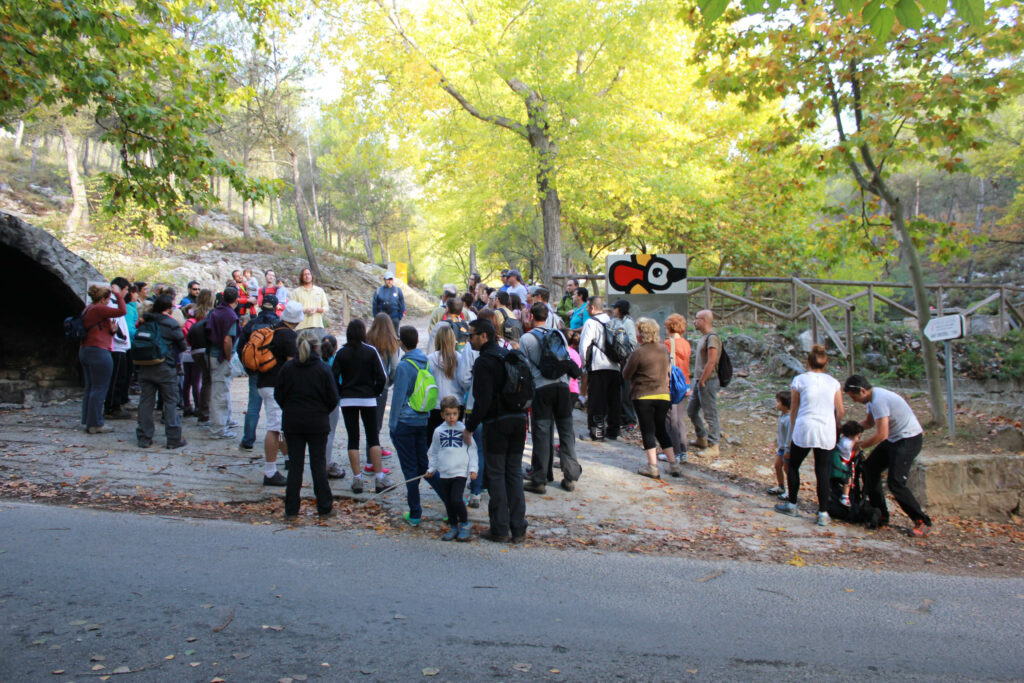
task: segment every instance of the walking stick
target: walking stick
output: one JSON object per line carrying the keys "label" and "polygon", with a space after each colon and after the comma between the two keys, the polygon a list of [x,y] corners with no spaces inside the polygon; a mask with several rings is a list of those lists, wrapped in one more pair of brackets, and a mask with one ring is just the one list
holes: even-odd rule
{"label": "walking stick", "polygon": [[372,501],[383,494],[391,491],[400,486],[417,481],[425,477],[427,475],[425,474],[393,484],[381,491],[376,493],[372,496],[358,503],[358,505],[363,505]]}

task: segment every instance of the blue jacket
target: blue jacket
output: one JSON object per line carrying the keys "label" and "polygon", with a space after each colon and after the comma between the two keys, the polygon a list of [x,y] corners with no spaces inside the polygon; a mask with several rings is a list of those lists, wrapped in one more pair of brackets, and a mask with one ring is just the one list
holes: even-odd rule
{"label": "blue jacket", "polygon": [[399,423],[412,426],[426,426],[429,413],[421,413],[414,410],[409,406],[409,398],[414,388],[417,371],[409,361],[414,361],[418,368],[428,368],[427,357],[421,349],[413,349],[405,354],[398,363],[398,368],[395,374],[389,423],[389,430],[394,431]]}
{"label": "blue jacket", "polygon": [[405,313],[406,307],[402,290],[395,286],[389,287],[385,286],[381,286],[376,291],[373,297],[372,304],[373,315],[383,312],[393,319],[400,319]]}

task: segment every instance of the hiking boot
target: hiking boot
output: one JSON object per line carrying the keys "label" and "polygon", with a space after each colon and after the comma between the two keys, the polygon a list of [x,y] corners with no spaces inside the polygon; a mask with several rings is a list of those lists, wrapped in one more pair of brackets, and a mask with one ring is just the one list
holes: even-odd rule
{"label": "hiking boot", "polygon": [[181,438],[180,440],[168,442],[166,448],[169,449],[175,449],[182,448],[187,445],[187,441]]}
{"label": "hiking boot", "polygon": [[692,443],[693,446],[698,449],[703,449],[708,448],[709,444],[706,437],[697,437]]}
{"label": "hiking boot", "polygon": [[394,486],[394,484],[389,478],[385,477],[379,477],[375,479],[375,493],[381,493],[390,488]]}
{"label": "hiking boot", "polygon": [[357,475],[353,478],[351,486],[351,492],[359,494],[363,492],[363,478]]}
{"label": "hiking boot", "polygon": [[252,451],[254,447],[254,443],[249,443],[243,442],[239,444],[239,449],[242,450]]}
{"label": "hiking boot", "polygon": [[297,522],[299,518],[299,514],[287,514],[287,512],[284,516],[285,523],[292,523]]}
{"label": "hiking boot", "polygon": [[326,474],[329,479],[343,479],[346,475],[346,471],[342,468],[336,463],[332,463],[328,466]]}
{"label": "hiking boot", "polygon": [[716,444],[710,444],[702,451],[701,455],[707,457],[717,457],[720,453],[719,446],[716,442]]}
{"label": "hiking boot", "polygon": [[645,464],[638,468],[637,473],[643,476],[655,479],[660,479],[660,473],[657,466],[648,464]]}
{"label": "hiking boot", "polygon": [[332,508],[325,511],[318,511],[318,514],[321,519],[333,517],[337,515],[336,509]]}
{"label": "hiking boot", "polygon": [[817,514],[816,524],[823,527],[828,526],[830,522],[830,517],[827,512],[819,511]]}
{"label": "hiking boot", "polygon": [[470,494],[468,497],[467,506],[470,508],[479,508],[481,504],[481,494]]}
{"label": "hiking boot", "polygon": [[138,447],[144,449],[149,449],[152,445],[152,441],[147,439],[139,439],[137,443]]}
{"label": "hiking boot", "polygon": [[932,529],[931,525],[926,523],[922,520],[918,520],[916,523],[914,528],[910,531],[910,535],[915,537],[922,538],[926,537],[931,534]]}
{"label": "hiking boot", "polygon": [[561,486],[565,491],[570,492],[574,491],[576,487],[575,481],[569,480],[564,478],[561,482]]}
{"label": "hiking boot", "polygon": [[264,476],[263,481],[263,486],[270,486],[281,487],[287,485],[287,478],[278,471],[271,477]]}
{"label": "hiking boot", "polygon": [[538,484],[531,481],[524,483],[523,487],[524,491],[538,494],[542,494],[546,493],[546,487],[542,484]]}
{"label": "hiking boot", "polygon": [[104,415],[105,419],[132,419],[133,415],[130,413],[119,408]]}
{"label": "hiking boot", "polygon": [[88,434],[93,434],[110,433],[114,430],[108,426],[104,425],[99,425],[97,426],[91,426],[86,429]]}
{"label": "hiking boot", "polygon": [[669,467],[670,469],[670,474],[674,477],[682,477],[682,468],[680,463],[681,462],[677,461],[673,463],[670,463]]}
{"label": "hiking boot", "polygon": [[767,490],[767,494],[777,496],[785,492],[784,487],[777,485]]}
{"label": "hiking boot", "polygon": [[459,530],[459,525],[452,525],[446,533],[442,536],[440,540],[445,541],[451,541],[455,540],[458,534]]}
{"label": "hiking boot", "polygon": [[525,543],[526,537],[525,531],[519,534],[512,534],[510,540],[510,544],[517,545]]}
{"label": "hiking boot", "polygon": [[491,542],[498,543],[506,543],[510,541],[510,535],[497,535],[490,531],[488,531],[480,534],[480,538]]}
{"label": "hiking boot", "polygon": [[799,510],[796,504],[787,501],[775,505],[774,511],[794,517],[799,517]]}
{"label": "hiking boot", "polygon": [[460,542],[466,542],[471,540],[471,527],[468,521],[458,525],[457,529],[457,533],[456,540]]}

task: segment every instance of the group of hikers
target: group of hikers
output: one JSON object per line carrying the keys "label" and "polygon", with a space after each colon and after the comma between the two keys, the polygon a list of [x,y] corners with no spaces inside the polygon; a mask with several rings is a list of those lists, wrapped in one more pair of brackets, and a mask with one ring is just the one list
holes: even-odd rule
{"label": "group of hikers", "polygon": [[[439,306],[431,313],[425,353],[416,327],[404,324],[406,299],[389,271],[373,296],[371,321],[352,319],[342,344],[326,329],[328,299],[307,267],[290,291],[273,271],[265,271],[262,285],[249,271],[235,271],[226,286],[216,293],[190,281],[187,295],[177,302],[171,286],[153,288],[121,278],[88,289],[92,302],[75,322],[85,383],[81,422],[89,434],[111,431],[103,419],[126,418],[131,376],[139,383],[136,437],[140,449],[153,445],[155,409],[162,411],[167,448],[183,447],[182,417],[193,417],[216,438],[238,439],[241,450],[253,450],[261,411],[265,416],[263,486],[285,486],[285,519],[298,516],[304,464],[308,454],[318,514],[334,513],[330,481],[347,477],[344,463],[334,458],[334,441],[339,421],[344,425],[352,491],[381,493],[395,487],[383,459],[396,454],[406,491],[405,521],[417,527],[423,515],[419,484],[425,480],[444,503],[448,528],[442,540],[470,541],[467,507],[478,507],[487,491],[490,541],[522,542],[527,528],[525,493],[544,494],[558,466],[563,490],[574,491],[582,473],[571,416],[575,406],[586,410],[587,428],[580,441],[614,441],[626,430],[638,429],[644,454],[637,474],[658,479],[662,458],[673,476],[681,476],[688,448],[716,457],[719,447],[718,393],[732,372],[711,310],[698,311],[693,323],[701,334],[694,353],[686,336],[687,320],[675,312],[662,325],[647,316],[632,320],[629,300],[619,299],[610,306],[572,279],[556,307],[544,286],[526,286],[518,270],[502,270],[500,287],[488,287],[474,272],[465,291],[445,284]],[[905,484],[911,463],[921,448],[921,429],[905,400],[856,376],[850,377],[842,391],[869,408],[866,421],[839,426],[845,414],[839,383],[825,372],[828,356],[816,345],[808,358],[808,367],[776,401],[780,414],[776,470],[779,513],[798,515],[799,465],[813,451],[818,487],[818,524],[828,524],[831,516],[883,525],[889,522],[880,477],[888,469],[890,491],[915,524],[914,535],[926,536],[932,525]],[[230,419],[230,381],[242,373],[248,377],[248,405],[242,426]],[[836,452],[847,476],[836,504],[832,461]],[[529,468],[522,465],[528,428],[534,444]],[[384,414],[395,453],[381,447]],[[855,457],[858,450],[875,446],[870,458]],[[284,454],[287,477],[278,470],[278,453]],[[693,426],[694,439],[687,441],[687,417]]]}

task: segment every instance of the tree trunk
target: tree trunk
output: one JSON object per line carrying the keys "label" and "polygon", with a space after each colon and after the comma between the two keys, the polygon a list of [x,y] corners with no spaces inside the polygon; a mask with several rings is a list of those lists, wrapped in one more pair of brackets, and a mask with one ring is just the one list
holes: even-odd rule
{"label": "tree trunk", "polygon": [[532,124],[529,128],[529,138],[536,154],[538,165],[536,179],[543,224],[544,242],[544,253],[541,277],[546,288],[553,289],[554,284],[553,275],[559,271],[562,258],[561,213],[559,196],[557,191],[555,162],[557,157],[557,146],[544,129]]}
{"label": "tree trunk", "polygon": [[[973,231],[975,235],[980,234],[983,221],[983,213],[985,205],[985,178],[979,178],[979,199],[976,208],[975,222]],[[973,243],[971,247],[971,255],[968,262],[965,280],[968,285],[973,280],[973,269],[977,248],[977,244]]]}
{"label": "tree trunk", "polygon": [[909,268],[917,312],[919,330],[922,342],[922,355],[924,359],[932,417],[932,423],[941,424],[945,417],[945,402],[935,345],[924,334],[924,329],[931,317],[927,291],[919,256],[904,221],[903,207],[899,198],[892,197],[889,202],[891,209],[891,219],[899,237],[903,254]]}
{"label": "tree trunk", "polygon": [[83,147],[81,156],[82,156],[81,162],[83,175],[87,177],[90,175],[89,170],[89,139],[87,135],[83,137]]}
{"label": "tree trunk", "polygon": [[14,141],[14,149],[18,149],[21,147],[23,139],[25,125],[24,124],[24,120],[19,120],[19,121]]}
{"label": "tree trunk", "polygon": [[275,221],[274,202],[272,199],[269,203],[269,218],[268,225],[272,227],[275,226]]}
{"label": "tree trunk", "polygon": [[[306,136],[307,150],[311,176],[311,194],[315,220],[317,224],[321,224],[321,218],[319,212],[315,186],[316,178],[309,134],[307,130]],[[329,242],[329,237],[325,227],[325,238]]]}
{"label": "tree trunk", "polygon": [[292,167],[293,184],[295,193],[296,213],[297,222],[310,269],[314,277],[318,282],[322,281],[321,275],[310,240],[306,225],[305,218],[302,213],[300,205],[303,200],[300,184],[300,180],[297,155],[293,148],[289,150]]}
{"label": "tree trunk", "polygon": [[[242,196],[242,226],[244,238],[248,241],[252,239],[252,231],[250,225],[249,214],[248,210],[249,202]],[[243,167],[247,174],[249,171],[249,161],[250,153],[248,149],[246,149],[243,154]]]}
{"label": "tree trunk", "polygon": [[230,183],[226,183],[227,199],[227,210],[230,214],[232,207],[232,188]]}
{"label": "tree trunk", "polygon": [[32,153],[30,165],[30,171],[35,172],[37,167],[38,155],[39,149],[42,142],[41,137],[36,137],[33,141],[32,149]]}
{"label": "tree trunk", "polygon": [[73,202],[72,210],[67,219],[65,229],[69,238],[77,237],[81,233],[87,231],[89,227],[89,212],[85,187],[78,171],[78,161],[73,138],[66,124],[62,122],[61,131],[64,143],[66,163]]}
{"label": "tree trunk", "polygon": [[374,256],[373,247],[368,225],[364,222],[361,226],[361,232],[364,248],[366,253],[367,263],[374,263]]}
{"label": "tree trunk", "polygon": [[413,259],[410,236],[408,227],[406,227],[405,232],[406,239],[407,245],[407,253],[408,257],[407,266],[407,272],[411,271]]}
{"label": "tree trunk", "polygon": [[382,231],[378,230],[377,233],[377,244],[379,249],[380,259],[381,265],[386,268],[387,266],[387,259],[386,250],[382,235]]}

